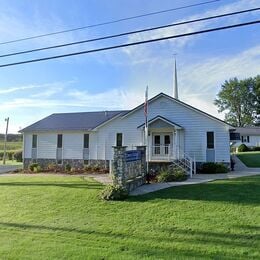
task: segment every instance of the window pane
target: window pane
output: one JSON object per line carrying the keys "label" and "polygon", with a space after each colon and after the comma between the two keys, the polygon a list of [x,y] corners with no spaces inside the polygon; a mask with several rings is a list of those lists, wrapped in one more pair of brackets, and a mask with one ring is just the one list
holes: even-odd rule
{"label": "window pane", "polygon": [[165,135],[164,138],[164,143],[165,145],[169,145],[170,143],[170,135]]}
{"label": "window pane", "polygon": [[116,138],[116,146],[122,146],[122,133],[117,133]]}
{"label": "window pane", "polygon": [[58,134],[57,139],[57,148],[62,148],[62,134]]}
{"label": "window pane", "polygon": [[249,144],[250,141],[249,136],[247,136],[247,141]]}
{"label": "window pane", "polygon": [[154,145],[160,145],[160,135],[155,135],[154,138]]}
{"label": "window pane", "polygon": [[207,132],[207,148],[210,149],[214,149],[214,132]]}
{"label": "window pane", "polygon": [[32,138],[32,148],[37,148],[37,135],[33,135]]}
{"label": "window pane", "polygon": [[89,134],[84,134],[84,148],[89,148]]}

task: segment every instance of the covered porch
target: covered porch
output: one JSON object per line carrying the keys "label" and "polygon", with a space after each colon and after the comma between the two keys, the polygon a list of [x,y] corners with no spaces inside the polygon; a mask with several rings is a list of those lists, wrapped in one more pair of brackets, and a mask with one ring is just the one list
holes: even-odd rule
{"label": "covered porch", "polygon": [[147,157],[150,162],[169,162],[180,158],[184,150],[184,129],[179,125],[161,116],[156,116],[156,117],[148,121],[148,143],[146,144],[145,139],[145,129],[144,124],[138,127],[143,130],[144,144],[146,145],[148,146],[147,153]]}

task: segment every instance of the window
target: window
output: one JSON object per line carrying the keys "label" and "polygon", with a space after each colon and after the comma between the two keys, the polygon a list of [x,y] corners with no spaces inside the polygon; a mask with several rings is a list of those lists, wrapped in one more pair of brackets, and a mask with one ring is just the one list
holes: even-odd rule
{"label": "window", "polygon": [[62,134],[58,134],[57,137],[57,148],[62,148]]}
{"label": "window", "polygon": [[214,132],[207,132],[207,149],[214,149]]}
{"label": "window", "polygon": [[123,144],[123,134],[121,133],[117,133],[116,136],[116,146],[122,146]]}
{"label": "window", "polygon": [[89,134],[84,134],[84,148],[89,148]]}
{"label": "window", "polygon": [[249,143],[250,141],[250,140],[249,136],[241,136],[241,140],[243,144],[245,142]]}
{"label": "window", "polygon": [[32,138],[32,148],[37,148],[37,135],[33,135]]}

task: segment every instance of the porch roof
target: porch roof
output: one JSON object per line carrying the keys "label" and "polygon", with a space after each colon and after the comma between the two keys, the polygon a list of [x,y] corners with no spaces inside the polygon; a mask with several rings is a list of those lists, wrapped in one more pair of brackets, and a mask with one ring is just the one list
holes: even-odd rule
{"label": "porch roof", "polygon": [[[148,125],[149,125],[159,120],[162,121],[167,124],[176,129],[183,129],[183,127],[178,124],[175,123],[171,121],[166,118],[159,115],[157,115],[157,116],[153,118],[148,121]],[[137,127],[137,128],[141,128],[145,126],[145,123],[143,123],[143,124]]]}

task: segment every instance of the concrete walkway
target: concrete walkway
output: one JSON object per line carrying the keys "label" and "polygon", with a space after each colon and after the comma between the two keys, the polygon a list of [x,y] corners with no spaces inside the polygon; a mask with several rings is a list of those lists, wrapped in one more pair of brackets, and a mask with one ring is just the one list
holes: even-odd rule
{"label": "concrete walkway", "polygon": [[163,189],[171,187],[181,186],[188,185],[205,183],[216,180],[225,179],[229,179],[249,176],[260,175],[260,169],[257,173],[257,171],[250,171],[252,172],[244,171],[236,171],[226,174],[197,174],[185,181],[181,182],[158,183],[146,184],[139,187],[131,192],[130,193],[131,196],[134,196],[141,195],[157,191]]}
{"label": "concrete walkway", "polygon": [[22,169],[23,166],[21,165],[0,165],[0,174],[11,172],[18,169]]}

